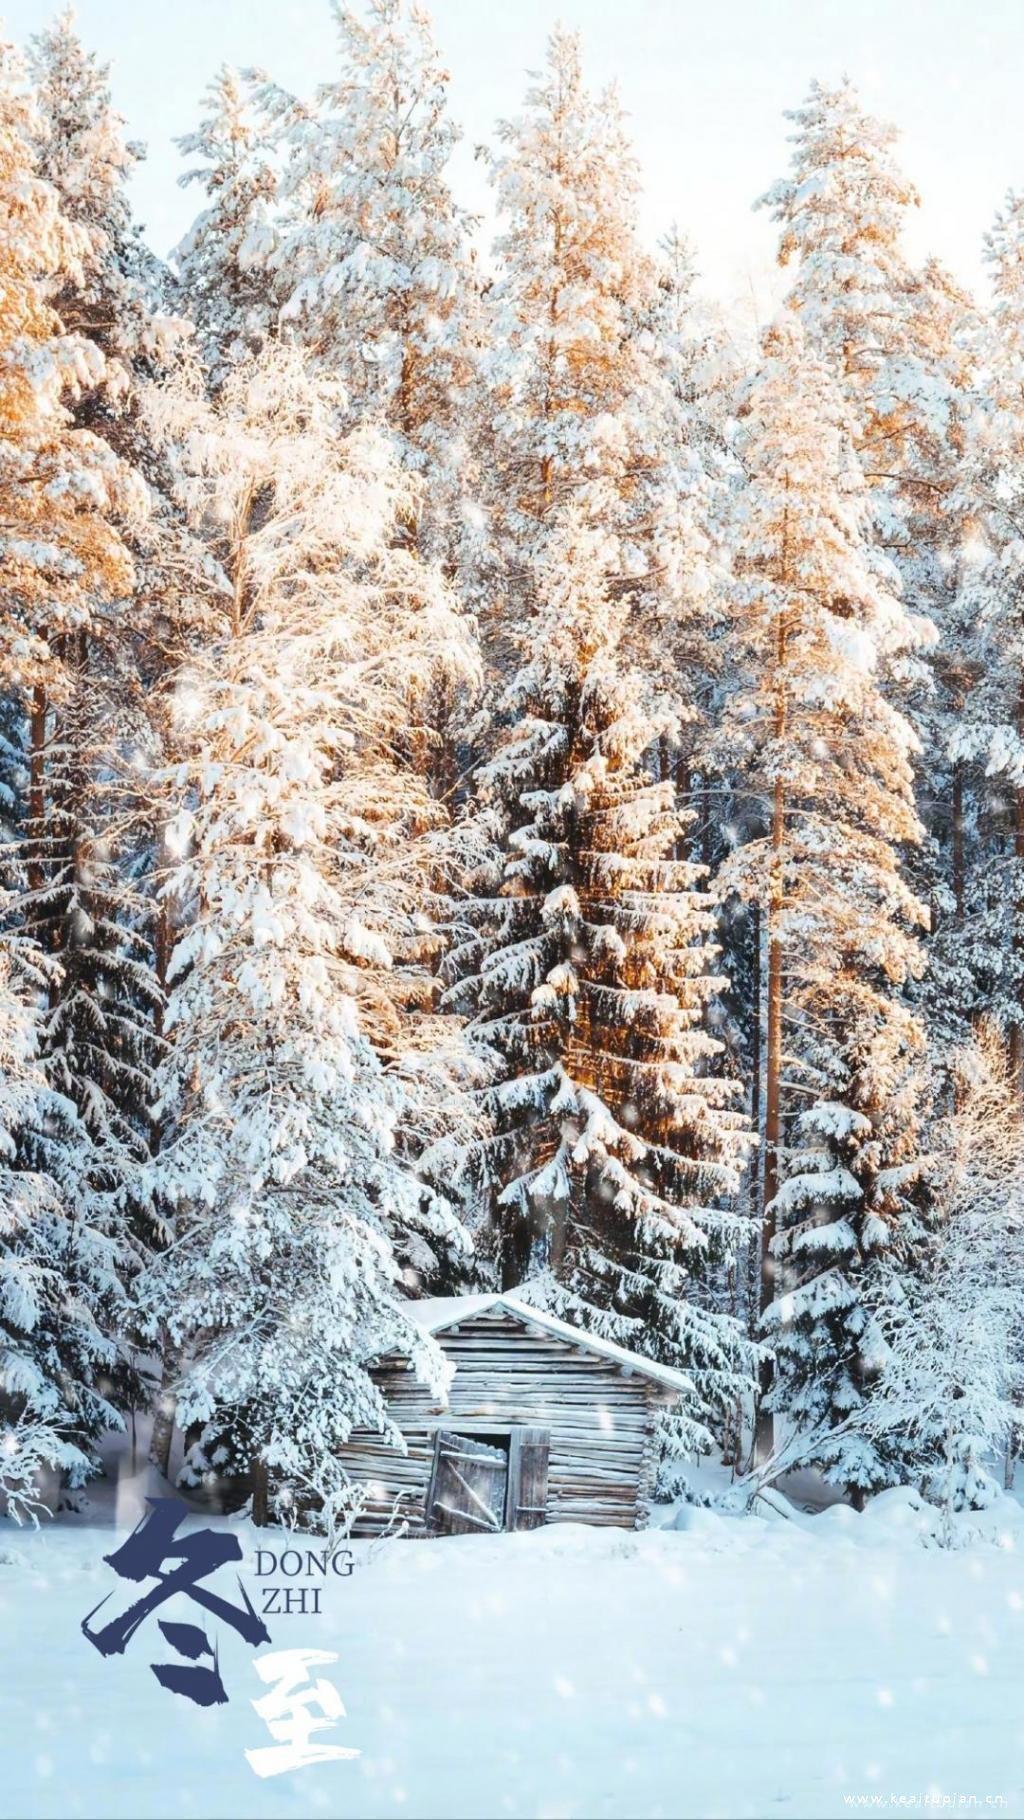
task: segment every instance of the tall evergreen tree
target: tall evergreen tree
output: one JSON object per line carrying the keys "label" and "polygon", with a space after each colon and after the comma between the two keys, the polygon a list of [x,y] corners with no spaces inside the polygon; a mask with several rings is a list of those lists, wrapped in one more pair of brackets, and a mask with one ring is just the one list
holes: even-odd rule
{"label": "tall evergreen tree", "polygon": [[547,1271],[532,1292],[579,1324],[689,1370],[697,1388],[672,1437],[685,1450],[709,1446],[708,1422],[718,1421],[743,1387],[749,1359],[735,1324],[708,1306],[707,1265],[734,1249],[739,1222],[729,1210],[746,1155],[746,1119],[736,1110],[737,1086],[714,1072],[720,1045],[707,1030],[708,1008],[719,988],[708,901],[696,888],[702,868],[673,857],[680,829],[672,784],[655,779],[644,759],[662,726],[625,651],[629,597],[614,595],[615,541],[570,507],[551,530],[535,579],[536,610],[517,638],[522,661],[499,706],[508,728],[479,779],[485,800],[498,805],[507,830],[496,895],[479,903],[477,939],[459,961],[477,964],[459,994],[476,1008],[476,1033],[503,1058],[505,1077],[488,1095],[497,1130],[484,1146],[497,1197],[505,1284]]}
{"label": "tall evergreen tree", "polygon": [[351,421],[380,420],[395,437],[400,461],[427,482],[418,498],[416,532],[420,545],[454,565],[457,559],[469,453],[464,424],[476,340],[475,301],[478,286],[467,243],[471,222],[452,197],[446,168],[460,136],[448,109],[448,73],[436,48],[427,14],[408,0],[371,0],[364,18],[333,0],[342,69],[337,79],[321,85],[310,108],[268,86],[262,95],[277,119],[287,152],[281,183],[281,220],[278,241],[269,254],[283,318],[346,387]]}
{"label": "tall evergreen tree", "polygon": [[[130,588],[132,570],[114,522],[139,505],[134,477],[101,439],[73,425],[70,408],[80,391],[102,382],[104,356],[90,341],[66,333],[46,298],[49,277],[80,268],[88,240],[61,212],[57,193],[36,173],[33,149],[39,123],[25,95],[21,67],[6,45],[0,55],[0,543],[4,575],[0,633],[0,679],[13,723],[30,730],[19,742],[26,759],[19,788],[32,824],[41,824],[47,757],[45,719],[50,702],[65,703],[74,693],[73,654],[79,640]],[[3,1393],[15,1423],[12,1473],[25,1443],[36,1461],[44,1457],[79,1483],[96,1462],[92,1444],[117,1418],[104,1392],[125,1373],[114,1337],[123,1327],[130,1245],[119,1182],[106,1166],[102,1128],[37,1059],[49,1035],[50,1006],[61,1001],[64,959],[41,940],[32,907],[46,892],[39,851],[21,840],[6,846],[2,960],[5,1092],[3,1209],[0,1220],[5,1312],[0,1327]]]}
{"label": "tall evergreen tree", "polygon": [[[557,32],[521,119],[504,125],[494,176],[503,218],[493,296],[491,492],[492,538],[488,627],[492,661],[511,678],[497,695],[492,754],[477,777],[483,802],[498,819],[501,855],[474,913],[478,927],[454,962],[480,1038],[499,1053],[505,1077],[489,1097],[497,1132],[485,1148],[504,1281],[547,1271],[535,1290],[578,1321],[692,1369],[699,1388],[675,1438],[684,1447],[707,1445],[707,1425],[736,1393],[746,1364],[736,1328],[709,1308],[706,1264],[734,1247],[736,1226],[727,1208],[745,1156],[744,1121],[734,1108],[735,1086],[716,1077],[707,1019],[717,989],[709,907],[696,889],[702,868],[675,856],[685,828],[672,775],[660,776],[660,740],[675,750],[680,723],[649,629],[681,568],[679,510],[669,504],[671,464],[656,449],[673,413],[670,384],[653,349],[658,271],[635,242],[635,172],[615,96],[594,100],[584,87],[577,39]],[[645,680],[638,647],[652,666]]]}
{"label": "tall evergreen tree", "polygon": [[916,1069],[924,1033],[902,1001],[902,987],[923,965],[916,935],[928,918],[900,872],[900,850],[920,837],[912,790],[913,730],[887,700],[880,681],[886,660],[913,644],[914,626],[895,593],[893,571],[871,549],[869,502],[853,450],[852,423],[835,383],[789,311],[766,334],[761,367],[744,394],[742,456],[749,480],[737,504],[733,689],[720,731],[724,749],[771,811],[767,832],[741,846],[723,868],[722,887],[761,904],[766,920],[763,1310],[776,1358],[776,1377],[762,1406],[761,1449],[770,1445],[770,1411],[780,1411],[800,1429],[805,1455],[859,1495],[895,1481],[899,1466],[867,1442],[836,1438],[845,1418],[867,1395],[884,1359],[874,1309],[880,1281],[875,1260],[910,1243],[917,1226],[913,1189],[920,1171]]}
{"label": "tall evergreen tree", "polygon": [[180,179],[182,185],[200,184],[208,201],[174,252],[176,298],[194,322],[197,343],[214,391],[221,385],[235,363],[257,350],[276,326],[277,309],[265,263],[277,244],[275,221],[277,177],[271,142],[272,126],[253,93],[254,82],[223,66],[204,96],[205,112],[197,128],[177,141],[184,156],[197,161]]}
{"label": "tall evergreen tree", "polygon": [[810,346],[830,367],[849,411],[852,430],[869,484],[900,480],[907,468],[908,445],[930,400],[917,344],[917,285],[902,244],[908,212],[919,205],[919,195],[900,170],[894,157],[895,129],[866,113],[851,82],[833,88],[813,81],[806,102],[787,116],[794,126],[790,175],[774,184],[759,201],[780,224],[779,264],[796,266],[787,301],[800,318]]}
{"label": "tall evergreen tree", "polygon": [[559,30],[549,42],[545,69],[527,92],[524,114],[498,125],[500,148],[491,166],[501,229],[494,249],[498,268],[490,294],[491,349],[485,372],[493,393],[491,466],[500,492],[494,504],[508,571],[535,555],[552,511],[565,506],[592,477],[617,476],[618,522],[623,522],[631,486],[630,461],[644,432],[639,410],[652,381],[651,361],[634,326],[654,304],[657,271],[636,238],[637,171],[615,93],[594,97],[584,86],[579,39]]}
{"label": "tall evergreen tree", "polygon": [[924,1259],[912,1282],[901,1281],[881,1315],[887,1363],[879,1393],[852,1413],[851,1428],[912,1462],[908,1473],[945,1512],[944,1541],[953,1542],[952,1513],[986,1507],[999,1493],[993,1470],[1003,1455],[1012,1473],[1011,1435],[1020,1422],[1019,1391],[1023,1367],[1019,1288],[1024,1260],[1024,1125],[1020,1117],[1019,1086],[1000,1031],[983,1019],[969,1043],[951,1056],[954,1090],[929,1132],[932,1221]]}
{"label": "tall evergreen tree", "polygon": [[153,1220],[144,1181],[152,1134],[153,1081],[162,993],[155,963],[152,905],[143,887],[150,837],[143,776],[158,746],[150,705],[172,607],[167,598],[180,590],[181,540],[167,520],[159,456],[148,436],[138,393],[173,359],[179,328],[161,309],[161,275],[132,218],[125,187],[142,149],[127,144],[110,96],[108,72],[79,42],[70,12],[33,42],[37,160],[76,236],[73,252],[49,275],[47,290],[62,319],[101,356],[93,384],[81,387],[73,407],[75,423],[102,438],[133,471],[139,500],[146,502],[121,529],[135,562],[134,587],[104,601],[59,642],[64,688],[35,696],[30,724],[34,780],[23,829],[28,884],[22,912],[46,951],[60,959],[60,979],[53,989],[41,1057],[55,1085],[75,1103],[95,1138],[106,1184],[132,1206],[140,1238],[152,1236]]}
{"label": "tall evergreen tree", "polygon": [[990,322],[979,348],[979,397],[957,490],[967,532],[958,567],[960,618],[959,655],[968,680],[961,713],[946,735],[954,764],[967,767],[974,780],[975,823],[965,878],[966,903],[957,946],[967,1011],[990,1013],[1007,1036],[1016,1074],[1024,1071],[1024,607],[1024,571],[1020,556],[1020,509],[1024,479],[1024,418],[1021,385],[1024,368],[1024,202],[1012,192],[985,241],[995,298]]}
{"label": "tall evergreen tree", "polygon": [[960,713],[968,680],[961,659],[959,556],[964,521],[956,497],[973,399],[971,369],[972,311],[968,299],[934,260],[915,270],[905,248],[906,226],[920,199],[896,163],[896,130],[867,113],[851,83],[833,87],[814,82],[805,103],[793,113],[791,173],[761,199],[781,225],[779,263],[796,268],[786,302],[799,316],[809,345],[827,366],[844,400],[871,507],[871,537],[898,569],[902,601],[924,636],[886,661],[889,696],[910,717],[927,756],[921,762],[915,790],[926,838],[908,857],[915,886],[931,907],[933,929],[940,933],[935,981],[913,996],[944,1028],[951,961],[944,927],[957,919],[962,890],[965,769],[947,759],[950,728]]}
{"label": "tall evergreen tree", "polygon": [[[176,1214],[171,1246],[154,1260],[140,1287],[140,1304],[184,1352],[177,1400],[182,1422],[207,1426],[193,1462],[238,1471],[253,1458],[301,1480],[318,1471],[353,1424],[383,1416],[366,1361],[410,1334],[398,1307],[396,1254],[421,1272],[466,1241],[448,1201],[405,1162],[401,1131],[420,1111],[416,1086],[403,1087],[401,1005],[388,986],[393,959],[416,934],[424,883],[430,873],[430,801],[392,756],[410,692],[459,639],[459,624],[443,582],[393,537],[408,485],[373,432],[342,435],[343,392],[324,376],[315,377],[298,349],[271,344],[225,380],[213,414],[197,395],[191,431],[181,414],[194,515],[214,531],[221,633],[182,670],[176,693],[180,762],[167,779],[183,803],[171,837],[180,859],[168,886],[180,905],[162,1093],[172,1112],[159,1157],[158,1184]],[[446,1092],[447,1123],[458,1123],[457,1080]],[[389,1031],[398,1060],[386,1066]]]}
{"label": "tall evergreen tree", "polygon": [[18,1520],[35,1512],[47,1468],[74,1490],[96,1471],[95,1441],[120,1423],[127,1376],[115,1336],[125,1311],[124,1256],[111,1222],[97,1221],[95,1204],[85,1219],[60,1166],[61,1145],[87,1140],[77,1127],[73,1107],[53,1089],[38,1062],[38,997],[49,979],[30,943],[4,936],[0,952],[0,1411],[6,1425],[0,1454],[0,1502]]}
{"label": "tall evergreen tree", "polygon": [[162,312],[162,272],[133,217],[126,184],[145,154],[143,146],[125,139],[124,121],[113,109],[108,68],[84,48],[76,30],[73,10],[68,7],[51,26],[31,41],[31,68],[37,99],[36,149],[39,173],[56,188],[65,217],[82,232],[80,267],[54,274],[51,299],[67,329],[89,337],[107,356],[106,384],[92,402],[96,412],[116,413],[132,369],[158,358],[174,328]]}

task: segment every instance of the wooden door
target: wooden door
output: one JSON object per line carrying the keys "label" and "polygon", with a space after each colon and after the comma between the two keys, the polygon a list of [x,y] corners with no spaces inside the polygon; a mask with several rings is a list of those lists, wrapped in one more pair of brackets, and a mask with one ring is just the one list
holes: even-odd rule
{"label": "wooden door", "polygon": [[504,1528],[509,1458],[504,1449],[457,1433],[439,1430],[435,1437],[434,1459],[426,1499],[426,1519],[428,1530],[433,1534],[498,1533]]}
{"label": "wooden door", "polygon": [[533,1529],[546,1522],[550,1441],[550,1430],[523,1426],[511,1430],[508,1478],[505,1512],[505,1527],[509,1530]]}

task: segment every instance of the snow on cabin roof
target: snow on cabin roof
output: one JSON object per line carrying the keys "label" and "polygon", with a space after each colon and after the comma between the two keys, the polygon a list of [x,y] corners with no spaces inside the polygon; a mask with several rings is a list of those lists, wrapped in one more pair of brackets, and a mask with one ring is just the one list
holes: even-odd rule
{"label": "snow on cabin roof", "polygon": [[584,1331],[529,1303],[511,1291],[423,1299],[403,1304],[403,1311],[423,1330],[435,1336],[465,1321],[490,1312],[504,1311],[574,1346],[590,1352],[628,1370],[655,1380],[675,1390],[685,1392],[692,1389],[692,1382],[683,1372],[650,1360],[605,1338]]}

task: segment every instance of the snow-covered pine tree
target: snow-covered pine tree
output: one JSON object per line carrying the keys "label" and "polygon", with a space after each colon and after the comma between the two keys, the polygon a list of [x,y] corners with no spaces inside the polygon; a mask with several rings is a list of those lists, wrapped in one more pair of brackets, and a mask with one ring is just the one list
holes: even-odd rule
{"label": "snow-covered pine tree", "polygon": [[535,610],[515,636],[521,663],[498,708],[506,730],[478,780],[484,801],[496,806],[506,825],[505,855],[494,897],[479,902],[476,940],[455,963],[476,963],[457,995],[476,1009],[475,1032],[504,1061],[504,1077],[487,1095],[496,1127],[483,1148],[496,1186],[503,1280],[510,1285],[540,1274],[529,1291],[574,1322],[690,1371],[696,1391],[672,1430],[676,1449],[699,1452],[749,1382],[750,1353],[735,1322],[709,1305],[707,1265],[733,1250],[740,1222],[729,1209],[743,1166],[749,1136],[735,1083],[715,1074],[719,1045],[706,1026],[718,987],[710,905],[697,888],[702,868],[674,857],[681,826],[671,782],[653,776],[647,755],[672,716],[658,716],[626,650],[630,597],[614,588],[620,553],[595,500],[596,525],[570,506],[551,525],[534,578]]}
{"label": "snow-covered pine tree", "polygon": [[[643,640],[643,667],[672,698],[680,724],[677,747],[664,755],[665,767],[676,778],[679,801],[704,822],[712,820],[702,749],[716,694],[728,566],[727,505],[738,472],[725,429],[740,371],[735,355],[729,355],[717,324],[703,315],[693,295],[694,265],[689,244],[673,229],[660,247],[651,289],[631,323],[630,334],[638,343],[637,392],[630,409],[637,419],[630,475],[630,539],[642,563],[631,556],[638,638]],[[707,852],[709,828],[693,829],[688,838]]]}
{"label": "snow-covered pine tree", "polygon": [[200,184],[208,201],[172,255],[176,271],[175,299],[192,319],[211,388],[217,390],[235,363],[257,350],[276,326],[277,308],[266,263],[276,246],[274,208],[277,192],[277,174],[272,145],[272,126],[253,92],[255,82],[223,66],[205,93],[203,117],[195,130],[177,141],[183,156],[197,161],[180,179],[182,185]]}
{"label": "snow-covered pine tree", "polygon": [[673,696],[681,735],[664,766],[678,777],[680,799],[689,796],[688,772],[706,705],[714,588],[721,554],[713,522],[728,456],[701,396],[713,383],[712,337],[693,320],[690,254],[678,236],[670,237],[660,263],[646,255],[637,238],[638,175],[617,95],[587,91],[578,37],[556,30],[549,43],[546,67],[529,88],[523,115],[499,125],[500,148],[491,165],[500,221],[495,279],[488,296],[491,347],[482,367],[490,392],[483,460],[491,525],[489,588],[481,616],[500,669],[504,627],[529,607],[530,563],[543,545],[550,517],[600,481],[618,538],[622,578],[633,596],[635,640],[653,687]]}
{"label": "snow-covered pine tree", "polygon": [[997,1492],[1003,1455],[1024,1418],[1020,1405],[1024,1350],[1020,1287],[1024,1258],[1024,1132],[1016,1073],[997,1025],[982,1019],[969,1043],[952,1053],[952,1093],[929,1133],[929,1175],[932,1227],[921,1266],[913,1279],[896,1281],[881,1320],[887,1358],[881,1393],[853,1413],[852,1427],[876,1443],[896,1444],[914,1460],[914,1478],[944,1512],[943,1540],[952,1542],[954,1513],[986,1507]]}
{"label": "snow-covered pine tree", "polygon": [[763,1300],[765,1329],[776,1351],[776,1379],[762,1411],[761,1448],[771,1445],[770,1411],[797,1427],[804,1455],[859,1495],[891,1482],[898,1469],[879,1449],[839,1434],[842,1423],[866,1397],[882,1361],[874,1306],[880,1291],[879,1254],[896,1254],[917,1226],[912,1194],[920,1170],[915,1072],[924,1034],[902,1001],[902,987],[922,966],[916,933],[928,919],[900,872],[900,851],[920,837],[912,790],[913,730],[886,699],[879,677],[886,660],[913,644],[916,628],[894,592],[894,571],[871,551],[869,503],[853,450],[851,421],[825,364],[808,349],[797,316],[787,310],[765,336],[762,364],[743,397],[741,455],[748,479],[738,498],[735,537],[735,635],[729,655],[734,684],[720,732],[725,759],[768,806],[767,832],[740,847],[722,869],[720,887],[760,905],[767,929]]}
{"label": "snow-covered pine tree", "polygon": [[649,338],[630,332],[655,305],[657,269],[636,240],[637,171],[615,93],[594,97],[584,85],[579,37],[557,30],[549,41],[545,68],[528,89],[523,114],[498,126],[500,147],[491,164],[501,231],[495,245],[497,271],[490,291],[489,350],[484,373],[492,395],[488,413],[492,426],[485,464],[492,477],[497,569],[491,613],[517,616],[508,599],[519,565],[528,574],[552,513],[569,503],[592,480],[617,476],[614,529],[622,529],[632,491],[631,460],[645,432],[641,413],[656,382]]}
{"label": "snow-covered pine tree", "polygon": [[[970,350],[975,312],[970,301],[934,260],[915,270],[904,247],[906,225],[920,198],[896,163],[896,130],[867,113],[849,80],[834,87],[814,82],[805,103],[789,116],[793,123],[791,172],[761,199],[781,225],[779,263],[796,268],[786,300],[800,318],[809,345],[839,383],[871,503],[871,539],[897,566],[904,609],[932,631],[932,646],[917,642],[887,662],[891,699],[908,715],[929,758],[921,766],[916,792],[926,838],[908,859],[916,891],[933,907],[933,930],[956,916],[961,887],[965,774],[946,757],[950,729],[960,715],[966,679],[960,657],[958,563],[964,520],[954,501],[964,461],[966,423],[973,408]],[[934,987],[914,996],[922,1006],[930,1000],[944,1021],[944,985],[957,964],[943,935]]]}
{"label": "snow-covered pine tree", "polygon": [[36,148],[39,174],[56,189],[64,216],[82,232],[78,269],[56,273],[50,286],[51,300],[67,331],[84,335],[101,348],[107,359],[104,386],[91,398],[99,432],[109,434],[109,418],[118,414],[131,369],[160,359],[175,328],[162,311],[163,274],[134,220],[127,194],[127,184],[145,148],[124,138],[124,122],[112,106],[108,68],[84,48],[77,34],[73,10],[68,7],[49,28],[31,41],[31,68],[37,103]]}
{"label": "snow-covered pine tree", "polygon": [[[102,440],[72,424],[67,404],[103,379],[103,355],[84,338],[66,335],[46,299],[46,276],[70,271],[87,250],[85,236],[62,216],[56,191],[36,174],[33,149],[38,127],[15,54],[4,45],[0,55],[0,543],[4,572],[4,607],[0,619],[0,681],[12,723],[26,728],[21,793],[30,818],[40,822],[47,780],[47,710],[73,695],[72,657],[78,638],[131,587],[131,567],[114,522],[139,506],[136,480]],[[73,1101],[57,1093],[35,1060],[49,1001],[61,991],[61,967],[30,928],[25,901],[43,890],[38,856],[9,842],[5,851],[3,994],[5,1039],[4,1198],[0,1243],[6,1285],[4,1414],[15,1423],[11,1455],[16,1462],[24,1444],[79,1481],[89,1470],[91,1441],[116,1417],[106,1403],[104,1386],[122,1373],[111,1337],[123,1328],[127,1233],[120,1200],[95,1138]]]}
{"label": "snow-covered pine tree", "polygon": [[277,119],[287,153],[280,183],[281,218],[277,242],[269,251],[283,320],[345,385],[351,422],[382,421],[393,433],[402,465],[423,478],[415,536],[423,549],[457,565],[469,456],[465,423],[476,348],[476,300],[479,287],[467,244],[471,222],[452,198],[446,170],[460,134],[448,110],[448,73],[436,48],[428,15],[409,0],[370,0],[364,17],[333,0],[341,63],[339,77],[322,85],[308,108],[268,84],[261,95]]}
{"label": "snow-covered pine tree", "polygon": [[896,129],[866,113],[852,84],[846,79],[836,88],[814,81],[804,104],[786,115],[793,122],[791,170],[758,200],[782,226],[777,259],[782,266],[796,265],[787,301],[800,318],[809,345],[831,370],[847,406],[851,428],[878,515],[878,530],[884,540],[899,544],[899,519],[884,510],[876,492],[892,501],[911,472],[910,446],[930,414],[941,425],[947,399],[921,359],[918,284],[902,245],[908,211],[920,204],[917,192],[900,171],[894,156]]}
{"label": "snow-covered pine tree", "polygon": [[[439,1085],[436,1031],[422,995],[410,1041],[390,966],[418,941],[435,860],[430,839],[436,818],[427,792],[393,757],[409,702],[462,643],[461,625],[444,582],[395,536],[410,484],[375,431],[343,435],[344,392],[294,348],[273,342],[224,380],[212,412],[202,399],[163,401],[183,435],[182,458],[195,521],[206,526],[219,578],[220,635],[183,668],[175,693],[180,761],[168,782],[183,803],[172,837],[180,858],[168,885],[180,906],[162,1087],[169,1114],[157,1167],[161,1191],[176,1212],[175,1236],[141,1281],[139,1305],[184,1353],[177,1405],[183,1425],[204,1424],[193,1466],[238,1472],[256,1455],[277,1473],[327,1489],[335,1446],[355,1423],[383,1414],[364,1366],[372,1355],[411,1336],[399,1307],[398,1258],[423,1275],[466,1242],[448,1201],[404,1160],[440,1139],[438,1105],[450,1127],[459,1117],[457,1058]],[[416,1044],[430,1052],[423,1081],[408,1060]]]}
{"label": "snow-covered pine tree", "polygon": [[454,959],[481,1038],[502,1056],[505,1079],[490,1099],[499,1130],[484,1152],[504,1282],[548,1269],[537,1290],[575,1319],[692,1369],[699,1388],[675,1441],[686,1448],[707,1443],[707,1423],[735,1393],[747,1363],[736,1327],[712,1309],[705,1264],[733,1247],[736,1227],[725,1206],[743,1165],[745,1124],[711,1062],[718,1048],[705,1027],[717,988],[708,908],[694,888],[701,871],[676,855],[688,818],[677,815],[674,765],[685,690],[669,682],[659,607],[679,608],[678,633],[703,556],[683,498],[687,464],[670,352],[654,332],[661,297],[657,268],[636,242],[636,172],[615,94],[594,98],[584,85],[578,39],[556,31],[520,118],[503,124],[493,174],[502,221],[492,295],[488,471],[492,529],[486,623],[492,665],[512,678],[497,694],[491,752],[478,786],[501,820],[502,859],[475,911],[481,926]]}
{"label": "snow-covered pine tree", "polygon": [[[38,1061],[38,1005],[49,979],[31,942],[5,936],[0,944],[0,1426],[0,1511],[20,1521],[35,1514],[48,1469],[75,1489],[95,1472],[95,1439],[122,1422],[116,1405],[126,1386],[113,1330],[124,1314],[122,1264],[116,1239],[90,1223],[58,1178],[25,1162],[29,1154],[53,1162],[56,1133],[73,1145],[77,1136],[74,1108],[55,1093]],[[11,909],[5,892],[2,910]]]}
{"label": "snow-covered pine tree", "polygon": [[968,530],[959,559],[961,658],[969,679],[960,714],[946,736],[954,765],[966,766],[973,785],[975,836],[964,881],[965,902],[958,959],[967,972],[966,1010],[986,1010],[1006,1033],[1016,1070],[1024,1071],[1024,568],[1020,530],[1024,483],[1024,199],[1011,192],[986,239],[985,251],[992,275],[993,307],[979,350],[978,397],[957,496]]}
{"label": "snow-covered pine tree", "polygon": [[919,481],[904,488],[905,546],[898,554],[903,599],[933,622],[939,637],[930,654],[927,688],[917,690],[906,703],[924,749],[916,788],[925,841],[907,857],[908,875],[931,910],[927,973],[911,998],[928,1024],[932,1049],[960,1047],[969,1038],[974,1018],[984,1008],[986,988],[982,981],[978,915],[980,836],[983,800],[989,789],[976,766],[953,752],[953,740],[977,681],[975,524],[979,506],[972,484],[972,426],[977,416],[979,365],[984,340],[983,319],[974,302],[933,259],[917,277],[917,318],[921,358],[946,392],[947,408],[943,433],[915,438]]}
{"label": "snow-covered pine tree", "polygon": [[94,383],[81,389],[72,409],[76,425],[90,429],[134,468],[148,509],[122,528],[135,563],[134,591],[96,602],[91,615],[60,641],[66,689],[34,704],[32,719],[34,782],[21,831],[29,888],[21,912],[46,951],[60,960],[41,1056],[55,1086],[75,1103],[97,1141],[107,1187],[131,1204],[140,1239],[152,1236],[153,1214],[142,1180],[152,1135],[153,1077],[162,991],[155,964],[153,904],[144,887],[151,836],[144,774],[159,745],[150,709],[185,568],[185,542],[160,491],[164,475],[140,408],[139,391],[175,358],[181,326],[161,309],[162,274],[133,221],[125,187],[142,149],[124,142],[123,123],[112,107],[107,69],[84,50],[68,11],[32,47],[37,102],[35,144],[40,173],[52,185],[76,238],[70,254],[49,276],[46,289],[62,320],[101,354]]}
{"label": "snow-covered pine tree", "polygon": [[[341,68],[338,77],[321,85],[309,107],[266,82],[256,84],[256,102],[273,124],[281,169],[273,233],[249,226],[244,256],[252,279],[272,283],[282,336],[300,342],[344,393],[349,428],[372,422],[387,433],[400,467],[414,478],[396,535],[450,579],[465,607],[471,594],[473,455],[467,432],[476,347],[477,281],[467,242],[470,221],[452,199],[446,169],[459,134],[448,113],[448,74],[437,52],[426,13],[406,0],[372,0],[364,17],[335,4]],[[427,786],[440,824],[453,818],[468,757],[463,730],[476,679],[461,632],[448,663],[436,662],[430,690],[411,697],[398,743],[414,796]],[[447,881],[441,864],[434,879],[435,897]]]}
{"label": "snow-covered pine tree", "polygon": [[[738,818],[723,791],[723,779],[707,755],[722,694],[730,560],[730,499],[742,476],[732,447],[731,424],[736,392],[745,368],[712,311],[705,311],[693,294],[694,263],[687,243],[674,230],[660,247],[655,294],[636,323],[640,344],[653,361],[654,381],[641,388],[644,441],[632,463],[631,542],[644,558],[631,579],[634,601],[631,642],[646,676],[671,702],[679,725],[674,740],[661,740],[658,761],[661,777],[672,777],[686,821],[677,856],[699,859],[711,875],[720,858],[738,838]],[[718,1034],[726,1041],[726,1070],[750,1078],[755,1110],[758,1094],[750,973],[758,951],[757,918],[733,902],[719,909],[719,937],[730,986],[722,1001]]]}

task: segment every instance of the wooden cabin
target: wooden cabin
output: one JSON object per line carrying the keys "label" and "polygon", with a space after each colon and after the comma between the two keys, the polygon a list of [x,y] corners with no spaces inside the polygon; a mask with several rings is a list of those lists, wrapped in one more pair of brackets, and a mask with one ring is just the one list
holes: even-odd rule
{"label": "wooden cabin", "polygon": [[416,1378],[408,1359],[382,1358],[371,1372],[408,1447],[404,1456],[376,1433],[356,1430],[340,1455],[351,1477],[369,1488],[353,1534],[378,1535],[404,1520],[410,1536],[499,1532],[564,1521],[633,1528],[646,1522],[656,1466],[655,1425],[657,1411],[690,1387],[686,1376],[577,1329],[508,1293],[425,1300],[412,1304],[408,1313],[434,1337],[455,1370],[444,1404]]}

